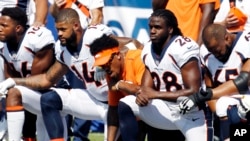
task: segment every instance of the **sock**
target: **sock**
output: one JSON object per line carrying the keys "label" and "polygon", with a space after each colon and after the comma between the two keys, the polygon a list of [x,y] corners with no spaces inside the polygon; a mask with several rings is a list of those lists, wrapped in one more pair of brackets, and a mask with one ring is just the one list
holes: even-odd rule
{"label": "sock", "polygon": [[51,140],[58,139],[63,139],[64,135],[64,127],[62,119],[61,120],[60,110],[62,110],[62,102],[60,96],[54,91],[49,91],[51,92],[44,93],[41,97],[41,106],[42,114],[45,126],[47,130],[49,136]]}
{"label": "sock", "polygon": [[220,130],[221,138],[223,141],[228,138],[230,137],[230,129],[229,131],[230,127],[230,123],[228,119],[224,120],[220,120]]}
{"label": "sock", "polygon": [[7,115],[7,119],[8,135],[9,139],[7,140],[12,141],[20,141],[22,134],[22,130],[24,122],[24,111],[23,106],[14,106],[10,107],[6,107]]}
{"label": "sock", "polygon": [[[34,114],[33,114],[26,110],[24,110],[25,116],[23,128],[22,133],[23,139],[29,139],[26,141],[32,141],[34,139],[36,139],[36,122],[37,116]],[[30,140],[31,138],[32,140]]]}
{"label": "sock", "polygon": [[118,107],[119,122],[121,134],[123,140],[126,141],[137,141],[138,135],[138,125],[137,120],[133,112],[129,106],[122,102],[119,102]]}
{"label": "sock", "polygon": [[207,126],[207,129],[208,141],[212,141],[214,138],[214,124],[213,126],[214,122],[214,117],[212,116],[214,116],[212,112],[209,108],[210,107],[204,107],[204,110],[203,108],[205,115],[206,122]]}

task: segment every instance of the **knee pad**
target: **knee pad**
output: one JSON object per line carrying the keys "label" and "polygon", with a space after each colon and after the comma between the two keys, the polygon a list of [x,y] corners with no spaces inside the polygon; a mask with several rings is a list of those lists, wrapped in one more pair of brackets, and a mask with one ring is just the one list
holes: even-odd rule
{"label": "knee pad", "polygon": [[47,92],[43,94],[42,93],[41,100],[41,108],[44,109],[49,108],[53,108],[58,110],[62,110],[62,101],[60,97],[57,92],[52,90],[52,91]]}
{"label": "knee pad", "polygon": [[233,81],[235,85],[239,92],[239,93],[243,94],[247,92],[248,91],[248,87],[249,73],[247,72],[242,71],[242,73],[241,71],[237,78],[236,77]]}

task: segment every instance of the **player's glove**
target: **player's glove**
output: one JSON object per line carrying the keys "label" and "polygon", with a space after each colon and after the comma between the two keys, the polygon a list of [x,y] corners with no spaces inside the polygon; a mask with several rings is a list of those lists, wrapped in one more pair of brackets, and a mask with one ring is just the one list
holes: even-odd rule
{"label": "player's glove", "polygon": [[96,67],[96,69],[94,75],[94,80],[96,81],[100,81],[105,79],[106,74],[105,70],[100,67]]}
{"label": "player's glove", "polygon": [[205,89],[207,90],[200,89],[200,90],[199,92],[189,96],[190,99],[197,105],[199,105],[206,101],[211,100],[211,99],[213,95],[212,89],[210,88]]}
{"label": "player's glove", "polygon": [[250,119],[250,95],[245,95],[239,100],[240,102],[240,104],[238,104],[238,114],[242,119],[247,120],[249,121]]}
{"label": "player's glove", "polygon": [[15,81],[11,78],[9,78],[4,81],[0,83],[0,93],[1,97],[5,97],[5,96],[7,93],[9,88],[11,88],[15,86],[16,85]]}
{"label": "player's glove", "polygon": [[193,101],[188,97],[180,96],[182,97],[178,97],[177,100],[178,101],[180,101],[179,105],[180,113],[181,114],[185,114],[195,107],[196,106],[194,102],[195,101]]}
{"label": "player's glove", "polygon": [[195,108],[198,105],[202,105],[202,103],[206,101],[211,99],[213,94],[211,88],[210,90],[209,88],[204,91],[205,90],[201,89],[200,90],[199,92],[184,98],[182,97],[178,98],[177,101],[180,101],[179,106],[181,115],[182,114],[184,114]]}

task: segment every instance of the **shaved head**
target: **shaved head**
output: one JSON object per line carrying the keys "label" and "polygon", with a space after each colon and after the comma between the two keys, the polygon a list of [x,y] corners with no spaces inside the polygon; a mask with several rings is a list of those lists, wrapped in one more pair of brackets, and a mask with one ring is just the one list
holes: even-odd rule
{"label": "shaved head", "polygon": [[232,45],[236,38],[236,35],[234,34],[228,33],[226,27],[222,25],[218,24],[211,24],[207,26],[206,26],[203,31],[202,33],[202,37],[204,44],[208,50],[210,52],[220,61],[224,63],[227,61],[231,53],[232,49]]}
{"label": "shaved head", "polygon": [[79,16],[78,14],[74,9],[70,8],[63,8],[58,14],[55,18],[55,22],[57,23],[62,22],[68,23],[72,23],[76,21],[79,21]]}
{"label": "shaved head", "polygon": [[227,32],[226,27],[222,25],[218,24],[211,24],[207,26],[206,26],[203,31],[202,34],[202,38],[205,45],[205,46],[209,46],[209,45],[211,41],[215,41],[217,42],[223,40],[224,40],[225,36]]}

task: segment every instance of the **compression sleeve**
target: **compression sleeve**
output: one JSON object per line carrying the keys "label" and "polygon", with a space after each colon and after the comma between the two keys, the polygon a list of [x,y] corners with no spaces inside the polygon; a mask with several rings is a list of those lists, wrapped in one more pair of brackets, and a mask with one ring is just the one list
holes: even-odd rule
{"label": "compression sleeve", "polygon": [[241,72],[239,76],[235,79],[233,81],[239,92],[239,93],[244,94],[248,91],[248,85],[249,73],[247,72]]}

